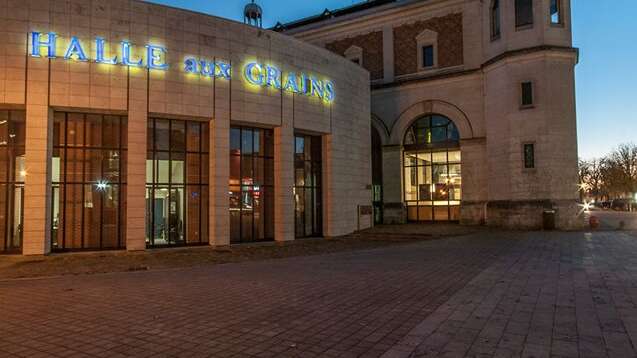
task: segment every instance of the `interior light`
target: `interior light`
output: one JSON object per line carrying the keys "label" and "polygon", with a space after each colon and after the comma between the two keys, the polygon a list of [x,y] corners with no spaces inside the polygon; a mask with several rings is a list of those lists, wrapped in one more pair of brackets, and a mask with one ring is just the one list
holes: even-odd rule
{"label": "interior light", "polygon": [[106,190],[108,186],[108,182],[103,180],[99,180],[96,185],[97,189],[101,191],[105,191]]}

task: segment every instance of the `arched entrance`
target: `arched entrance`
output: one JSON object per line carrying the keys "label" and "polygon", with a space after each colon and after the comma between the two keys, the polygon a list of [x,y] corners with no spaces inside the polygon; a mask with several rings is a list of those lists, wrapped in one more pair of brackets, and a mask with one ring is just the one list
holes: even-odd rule
{"label": "arched entrance", "polygon": [[408,221],[433,222],[460,221],[461,189],[461,166],[460,135],[457,127],[449,118],[438,114],[428,114],[415,120],[405,133],[403,143],[403,169],[404,175],[403,192]]}

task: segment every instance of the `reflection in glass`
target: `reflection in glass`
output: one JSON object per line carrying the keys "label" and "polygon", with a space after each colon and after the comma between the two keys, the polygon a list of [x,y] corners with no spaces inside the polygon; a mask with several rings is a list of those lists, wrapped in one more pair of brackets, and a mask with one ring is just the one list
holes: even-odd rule
{"label": "reflection in glass", "polygon": [[56,112],[54,116],[54,141],[52,164],[52,249],[57,251],[64,250],[79,250],[116,249],[125,247],[125,211],[123,197],[126,185],[126,139],[127,118],[122,116],[111,116],[95,114]]}
{"label": "reflection in glass", "polygon": [[272,130],[243,127],[232,127],[230,133],[231,148],[230,153],[229,204],[230,226],[230,237],[231,243],[236,243],[274,240],[274,198],[273,193],[274,171],[274,146]]}
{"label": "reflection in glass", "polygon": [[0,110],[0,253],[17,253],[21,251],[23,234],[23,221],[24,183],[27,172],[25,165],[25,112]]}
{"label": "reflection in glass", "polygon": [[294,189],[295,199],[295,233],[297,238],[312,237],[322,236],[322,175],[322,152],[321,137],[296,134],[295,138],[295,185]]}
{"label": "reflection in glass", "polygon": [[[208,243],[208,146],[207,148],[208,123],[167,119],[149,119],[149,138],[155,138],[155,143],[149,143],[148,147],[146,201],[146,244],[150,247],[199,245]],[[166,143],[156,143],[164,139]]]}
{"label": "reflection in glass", "polygon": [[[461,198],[461,152],[459,148],[459,133],[455,125],[448,118],[438,115],[429,115],[416,120],[406,132],[404,142],[404,197],[409,221],[459,221]],[[419,137],[413,133],[425,133]]]}

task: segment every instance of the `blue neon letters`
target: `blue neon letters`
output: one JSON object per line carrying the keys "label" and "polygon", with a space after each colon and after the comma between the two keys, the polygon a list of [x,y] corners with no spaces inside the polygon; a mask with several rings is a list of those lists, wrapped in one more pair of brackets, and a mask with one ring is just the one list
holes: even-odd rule
{"label": "blue neon letters", "polygon": [[[95,37],[95,56],[93,60],[97,63],[113,65],[117,64],[132,67],[144,67],[157,70],[165,70],[169,67],[166,61],[167,50],[163,47],[150,44],[146,45],[145,57],[135,58],[133,54],[134,46],[128,41],[122,41],[120,44],[120,57],[114,56],[106,59],[106,44],[104,39],[100,37]],[[33,57],[38,57],[57,58],[57,45],[59,38],[56,33],[50,32],[45,34],[38,32],[31,32],[31,46],[30,55]],[[72,36],[68,42],[63,58],[66,60],[72,60],[86,62],[91,61],[78,37]],[[46,49],[46,55],[43,55],[43,49]]]}
{"label": "blue neon letters", "polygon": [[[86,49],[78,37],[72,36],[64,45],[64,60],[86,62],[92,61],[96,63],[110,65],[119,65],[165,71],[170,67],[167,60],[168,50],[164,47],[152,44],[145,45],[145,51],[128,41],[123,41],[117,46],[108,45],[103,37],[96,37],[94,41],[94,57]],[[319,79],[315,76],[304,73],[286,72],[281,71],[277,66],[255,62],[248,62],[243,69],[243,77],[249,84],[262,87],[269,87],[289,92],[320,98],[327,102],[332,102],[335,98],[335,90],[332,81]],[[232,67],[230,63],[217,60],[212,61],[188,57],[183,62],[183,67],[184,72],[210,78],[216,78],[231,80],[232,76]],[[33,31],[30,35],[31,44],[29,51],[30,56],[35,57],[57,58],[57,46],[61,39],[55,32],[42,33]]]}
{"label": "blue neon letters", "polygon": [[275,66],[271,65],[265,65],[255,62],[249,62],[244,66],[243,73],[245,80],[249,83],[253,85],[265,87],[270,87],[300,94],[322,98],[326,101],[330,102],[334,100],[335,96],[334,86],[332,82],[327,80],[320,80],[314,76],[303,73],[299,75],[293,72],[289,72],[285,73]]}

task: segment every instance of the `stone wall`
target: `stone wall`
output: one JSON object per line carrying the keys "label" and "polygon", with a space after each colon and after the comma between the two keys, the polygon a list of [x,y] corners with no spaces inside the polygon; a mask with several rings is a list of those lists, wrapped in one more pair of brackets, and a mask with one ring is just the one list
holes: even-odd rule
{"label": "stone wall", "polygon": [[[127,212],[127,249],[140,250],[145,248],[145,184],[146,151],[147,120],[151,116],[208,121],[210,125],[210,244],[225,245],[229,243],[228,183],[229,171],[229,127],[234,124],[275,128],[277,158],[276,207],[276,240],[294,239],[293,162],[293,133],[297,131],[323,136],[325,158],[323,187],[325,216],[324,233],[329,236],[344,235],[357,229],[358,205],[371,205],[370,133],[369,74],[365,70],[328,51],[287,36],[211,16],[134,0],[86,1],[26,0],[0,2],[0,108],[27,109],[27,166],[30,170],[26,181],[24,254],[40,254],[48,252],[50,244],[51,212],[50,186],[52,109],[127,115],[129,140]],[[88,54],[94,58],[96,51],[95,36],[104,37],[109,55],[125,39],[134,45],[133,57],[144,56],[144,45],[151,43],[165,47],[170,68],[164,71],[70,60],[27,57],[28,35],[32,31],[57,33],[60,38],[57,51],[63,55],[70,36],[77,36]],[[331,104],[314,97],[294,94],[269,87],[252,86],[242,79],[242,67],[248,60],[275,64],[283,70],[298,73],[305,72],[334,81],[336,97]],[[210,60],[223,60],[233,65],[232,81],[184,73],[183,60],[189,56]]]}

